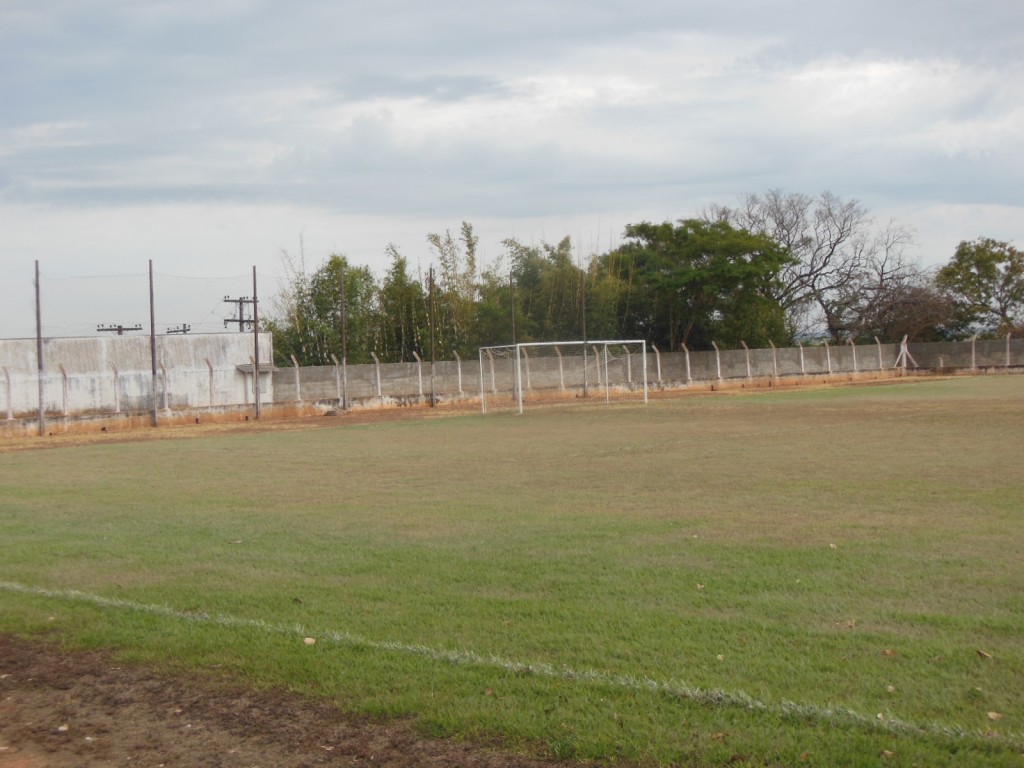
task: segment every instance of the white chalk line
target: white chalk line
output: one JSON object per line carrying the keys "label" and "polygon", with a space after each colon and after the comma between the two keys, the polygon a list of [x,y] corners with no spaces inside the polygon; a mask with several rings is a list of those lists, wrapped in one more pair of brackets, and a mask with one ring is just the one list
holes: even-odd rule
{"label": "white chalk line", "polygon": [[1010,732],[995,733],[936,723],[915,724],[884,714],[869,716],[847,708],[802,704],[786,700],[771,704],[754,699],[745,693],[693,687],[678,681],[661,681],[648,678],[554,665],[542,662],[520,662],[493,655],[482,655],[469,650],[457,651],[387,640],[372,640],[346,632],[309,630],[301,625],[272,624],[260,619],[250,619],[221,614],[180,610],[164,605],[145,604],[72,590],[63,590],[29,586],[14,582],[0,581],[0,591],[92,604],[96,606],[166,617],[172,619],[232,628],[255,629],[271,634],[330,641],[341,645],[423,657],[448,664],[491,668],[513,673],[603,685],[635,691],[644,691],[715,707],[733,707],[752,712],[800,718],[823,722],[833,726],[868,728],[894,734],[939,736],[954,741],[977,741],[1000,742],[1015,749],[1024,749],[1024,735]]}

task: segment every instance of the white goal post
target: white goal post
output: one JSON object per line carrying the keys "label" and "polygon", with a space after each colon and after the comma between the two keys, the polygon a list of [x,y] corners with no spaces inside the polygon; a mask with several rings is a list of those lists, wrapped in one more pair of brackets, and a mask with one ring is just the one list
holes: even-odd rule
{"label": "white goal post", "polygon": [[647,346],[645,340],[590,340],[582,341],[535,342],[479,348],[481,413],[488,413],[488,403],[511,405],[523,414],[525,398],[530,395],[537,399],[604,397],[606,401],[631,397],[648,402]]}

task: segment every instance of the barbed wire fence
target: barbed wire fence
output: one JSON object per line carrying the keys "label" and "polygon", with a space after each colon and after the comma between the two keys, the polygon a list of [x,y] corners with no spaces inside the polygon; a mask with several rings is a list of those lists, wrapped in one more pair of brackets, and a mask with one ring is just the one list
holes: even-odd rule
{"label": "barbed wire fence", "polygon": [[[0,432],[12,434],[62,420],[67,424],[110,416],[137,425],[202,417],[247,418],[253,407],[260,418],[261,392],[282,414],[320,403],[336,403],[347,410],[352,400],[373,407],[424,402],[424,359],[413,363],[381,363],[346,366],[343,350],[338,350],[333,366],[300,366],[294,358],[279,371],[274,368],[271,334],[254,332],[254,313],[261,321],[286,311],[281,278],[253,272],[217,278],[176,275],[144,265],[137,271],[105,275],[57,276],[39,267],[38,278],[0,285]],[[1024,370],[1024,339],[1002,338],[947,342],[887,344],[801,345],[785,348],[688,351],[650,349],[646,356],[651,384],[656,389],[687,387],[694,383],[813,376],[861,376],[910,367],[921,370]],[[430,361],[430,396],[455,401],[469,397],[472,361]],[[543,361],[529,361],[523,387],[549,396],[539,377]],[[630,393],[629,357],[625,358],[620,386]],[[36,332],[37,291],[40,333]]]}

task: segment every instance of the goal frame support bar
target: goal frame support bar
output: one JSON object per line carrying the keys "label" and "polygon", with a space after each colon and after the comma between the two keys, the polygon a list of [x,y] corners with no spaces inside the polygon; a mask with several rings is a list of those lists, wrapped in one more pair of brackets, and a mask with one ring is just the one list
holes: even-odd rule
{"label": "goal frame support bar", "polygon": [[481,412],[487,414],[485,374],[485,357],[489,361],[492,385],[494,381],[494,352],[499,350],[504,354],[514,353],[514,375],[513,386],[516,396],[519,415],[524,412],[523,357],[528,355],[528,350],[535,348],[553,348],[559,359],[560,372],[562,363],[561,348],[578,347],[582,349],[583,355],[584,392],[588,391],[586,377],[588,348],[592,348],[598,365],[598,387],[601,383],[601,367],[603,362],[605,398],[608,403],[611,399],[611,385],[609,379],[609,349],[618,346],[626,347],[639,346],[641,351],[643,382],[643,403],[648,404],[649,387],[647,361],[647,345],[644,339],[614,339],[608,340],[567,341],[551,342],[526,342],[514,344],[483,347],[479,348],[479,365]]}

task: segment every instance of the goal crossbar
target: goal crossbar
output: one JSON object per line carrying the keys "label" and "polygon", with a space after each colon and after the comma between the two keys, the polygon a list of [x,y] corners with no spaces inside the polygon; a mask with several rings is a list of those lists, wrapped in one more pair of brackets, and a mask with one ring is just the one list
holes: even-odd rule
{"label": "goal crossbar", "polygon": [[[610,369],[611,361],[620,359],[611,351],[620,348],[625,352],[626,375],[618,386],[627,385],[633,390],[632,367],[632,355],[638,352],[641,360],[642,389],[644,404],[648,402],[647,348],[644,339],[599,339],[550,342],[525,342],[508,345],[487,346],[479,348],[479,360],[481,407],[482,413],[487,414],[487,376],[489,372],[492,391],[497,393],[495,359],[509,359],[513,366],[511,373],[511,385],[520,415],[524,410],[524,391],[531,389],[529,364],[533,353],[541,349],[552,350],[558,358],[559,378],[559,389],[565,390],[562,349],[574,349],[582,351],[582,396],[587,396],[590,387],[587,377],[590,363],[587,357],[593,357],[598,389],[604,389],[606,402],[610,402],[613,385]],[[593,352],[588,356],[588,350]]]}

